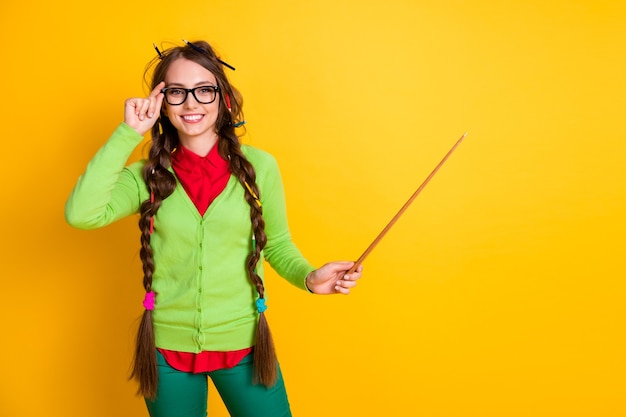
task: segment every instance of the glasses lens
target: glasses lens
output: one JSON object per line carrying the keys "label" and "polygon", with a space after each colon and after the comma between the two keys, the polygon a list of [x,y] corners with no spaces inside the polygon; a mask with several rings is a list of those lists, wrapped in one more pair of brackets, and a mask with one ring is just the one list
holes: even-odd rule
{"label": "glasses lens", "polygon": [[194,89],[194,95],[197,101],[204,104],[208,104],[214,101],[216,97],[216,88],[212,86],[202,86]]}
{"label": "glasses lens", "polygon": [[167,102],[172,105],[176,105],[181,104],[185,101],[187,94],[184,89],[176,88],[168,88],[165,92],[165,97]]}

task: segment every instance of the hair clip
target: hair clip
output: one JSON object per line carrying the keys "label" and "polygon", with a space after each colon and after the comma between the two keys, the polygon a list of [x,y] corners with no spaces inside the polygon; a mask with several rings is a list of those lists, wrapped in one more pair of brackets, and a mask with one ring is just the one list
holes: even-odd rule
{"label": "hair clip", "polygon": [[[149,234],[152,235],[154,231],[154,214],[152,214],[149,221]],[[154,191],[151,191],[150,196],[150,197],[151,204],[155,204],[154,203],[155,198]]]}
{"label": "hair clip", "polygon": [[229,94],[225,94],[224,96],[229,112],[232,110]]}
{"label": "hair clip", "polygon": [[[230,98],[228,94],[225,94],[224,97],[229,112],[231,112],[232,109],[231,106]],[[241,126],[245,124],[246,123],[245,119],[234,124],[233,127],[236,128]]]}
{"label": "hair clip", "polygon": [[157,44],[153,43],[154,48],[156,51],[160,59],[163,59],[163,55],[156,45]]}
{"label": "hair clip", "polygon": [[[205,54],[209,54],[205,50],[190,42],[184,39],[183,38],[183,42],[198,52]],[[234,71],[236,69],[218,57],[215,58],[223,65],[229,68]]]}
{"label": "hair clip", "polygon": [[194,49],[195,50],[201,53],[206,54],[207,54],[207,51],[188,41],[184,39],[183,38],[183,42]]}
{"label": "hair clip", "polygon": [[219,58],[220,57],[216,57],[217,60],[223,65],[234,71],[235,71],[235,68]]}
{"label": "hair clip", "polygon": [[250,186],[247,182],[248,181],[244,181],[244,184],[247,189],[250,193],[260,209],[262,206],[262,204],[258,197],[254,192]]}
{"label": "hair clip", "polygon": [[[150,218],[149,227],[149,234],[153,234],[154,228],[154,214],[152,214]],[[155,199],[155,195],[153,190],[151,190],[150,193],[150,200],[151,204],[154,204]],[[151,175],[154,176],[155,174],[155,168],[151,168]]]}

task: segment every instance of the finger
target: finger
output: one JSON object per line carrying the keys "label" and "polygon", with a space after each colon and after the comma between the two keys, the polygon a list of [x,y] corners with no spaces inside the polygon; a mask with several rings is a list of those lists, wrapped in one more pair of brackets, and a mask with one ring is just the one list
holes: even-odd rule
{"label": "finger", "polygon": [[157,98],[159,94],[162,94],[161,90],[164,88],[166,82],[162,81],[160,83],[155,86],[155,87],[151,92],[149,96],[149,97],[156,98]]}
{"label": "finger", "polygon": [[161,107],[164,100],[164,94],[162,92],[156,97],[157,105],[157,109],[155,110],[159,110]]}
{"label": "finger", "polygon": [[361,278],[362,274],[363,266],[360,264],[355,268],[354,264],[353,264],[346,275],[347,277],[348,275],[349,279],[354,280]]}
{"label": "finger", "polygon": [[138,114],[140,121],[144,119],[147,114],[148,119],[153,117],[156,109],[160,107],[163,99],[163,94],[161,90],[163,89],[165,85],[164,80],[158,83],[147,98],[142,100],[141,108]]}
{"label": "finger", "polygon": [[344,278],[344,279],[339,281],[339,284],[344,288],[354,288],[357,284],[357,282],[356,281],[348,280]]}
{"label": "finger", "polygon": [[344,279],[341,280],[338,280],[336,284],[335,285],[335,291],[344,294],[348,294],[350,293],[350,289],[355,287],[357,282],[353,281],[348,281]]}
{"label": "finger", "polygon": [[145,100],[140,98],[136,98],[131,100],[131,106],[133,107],[135,115],[138,116],[141,114],[142,110],[141,111],[144,101]]}
{"label": "finger", "polygon": [[150,101],[150,104],[148,110],[148,116],[149,118],[153,118],[156,112],[157,113],[161,107],[164,95],[162,93],[158,93],[160,94],[154,99]]}
{"label": "finger", "polygon": [[337,284],[335,287],[335,292],[340,294],[347,295],[350,293],[350,290],[347,288],[342,287],[341,285]]}
{"label": "finger", "polygon": [[127,100],[127,107],[130,109],[132,109],[132,113],[133,113],[136,115],[138,115],[138,111],[139,103],[141,99],[136,98],[132,98]]}
{"label": "finger", "polygon": [[146,116],[151,117],[149,113],[150,108],[154,105],[153,104],[154,98],[149,97],[151,98],[145,99],[142,101],[141,110],[139,116],[140,116],[140,120],[144,120]]}
{"label": "finger", "polygon": [[344,280],[353,281],[355,281],[361,278],[362,276],[360,269],[355,272],[348,274],[344,275]]}
{"label": "finger", "polygon": [[346,270],[350,268],[354,265],[354,262],[350,261],[337,261],[331,263],[338,269],[346,269]]}
{"label": "finger", "polygon": [[139,120],[143,120],[145,111],[144,109],[145,105],[145,99],[141,99],[136,101],[135,113]]}
{"label": "finger", "polygon": [[133,125],[134,121],[138,119],[138,105],[137,101],[140,99],[134,98],[130,98],[125,101],[124,120],[127,123]]}

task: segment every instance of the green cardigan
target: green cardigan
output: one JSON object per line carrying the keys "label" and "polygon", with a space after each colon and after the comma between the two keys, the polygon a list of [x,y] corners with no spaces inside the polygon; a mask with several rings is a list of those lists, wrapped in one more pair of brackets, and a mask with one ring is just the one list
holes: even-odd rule
{"label": "green cardigan", "polygon": [[[216,351],[231,351],[253,346],[255,330],[258,317],[255,301],[258,296],[247,275],[245,261],[251,250],[252,234],[249,206],[244,198],[244,189],[232,175],[225,189],[214,201],[202,217],[179,183],[171,196],[164,200],[155,218],[151,244],[154,253],[155,269],[152,286],[156,296],[153,314],[156,344],[160,348],[185,352]],[[141,174],[145,159],[126,166],[129,157],[143,137],[123,122],[89,163],[84,173],[79,179],[66,203],[65,218],[70,225],[83,229],[99,228],[127,216],[138,213],[141,203],[150,197]],[[315,269],[302,255],[291,239],[287,221],[283,186],[276,160],[266,152],[244,145],[242,151],[255,168],[268,240],[262,254],[276,272],[304,291],[306,274]],[[258,264],[258,272],[263,278],[263,261]]]}

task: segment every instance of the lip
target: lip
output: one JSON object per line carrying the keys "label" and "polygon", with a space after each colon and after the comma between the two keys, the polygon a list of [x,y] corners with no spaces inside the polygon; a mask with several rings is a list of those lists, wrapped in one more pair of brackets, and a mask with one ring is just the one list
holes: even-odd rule
{"label": "lip", "polygon": [[187,114],[185,115],[181,115],[180,117],[184,122],[189,123],[196,123],[200,122],[204,118],[204,114]]}

